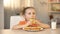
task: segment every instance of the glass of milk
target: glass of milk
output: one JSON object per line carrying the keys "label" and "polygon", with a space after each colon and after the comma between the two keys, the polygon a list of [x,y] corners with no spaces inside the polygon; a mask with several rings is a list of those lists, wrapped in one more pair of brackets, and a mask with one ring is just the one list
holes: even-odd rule
{"label": "glass of milk", "polygon": [[52,19],[51,22],[51,29],[56,29],[57,21],[56,19]]}

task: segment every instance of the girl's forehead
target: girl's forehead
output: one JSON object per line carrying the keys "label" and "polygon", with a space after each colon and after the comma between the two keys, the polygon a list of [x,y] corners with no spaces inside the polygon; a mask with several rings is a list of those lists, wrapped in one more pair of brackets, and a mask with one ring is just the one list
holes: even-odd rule
{"label": "girl's forehead", "polygon": [[35,12],[35,9],[31,8],[30,8],[26,10],[27,12],[32,11],[30,12]]}

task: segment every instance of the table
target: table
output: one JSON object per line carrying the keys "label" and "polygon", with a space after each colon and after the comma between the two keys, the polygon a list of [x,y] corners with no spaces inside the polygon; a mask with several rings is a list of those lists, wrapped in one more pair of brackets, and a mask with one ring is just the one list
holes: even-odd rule
{"label": "table", "polygon": [[54,30],[52,29],[45,29],[41,31],[37,32],[31,32],[20,30],[12,30],[8,29],[0,30],[0,34],[60,34],[60,28],[58,28]]}

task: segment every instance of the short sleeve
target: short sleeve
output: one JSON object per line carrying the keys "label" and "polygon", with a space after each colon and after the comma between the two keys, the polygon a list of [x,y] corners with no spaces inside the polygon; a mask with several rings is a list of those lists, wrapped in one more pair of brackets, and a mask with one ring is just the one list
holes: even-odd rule
{"label": "short sleeve", "polygon": [[24,25],[28,22],[24,21],[21,21],[20,20],[19,25]]}

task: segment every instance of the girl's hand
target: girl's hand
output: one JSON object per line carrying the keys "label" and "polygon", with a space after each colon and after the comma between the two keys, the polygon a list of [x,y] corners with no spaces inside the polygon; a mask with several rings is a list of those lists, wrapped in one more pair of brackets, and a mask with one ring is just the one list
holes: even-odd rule
{"label": "girl's hand", "polygon": [[36,20],[36,23],[38,23],[40,27],[47,29],[51,27],[47,24],[45,24],[40,21]]}

